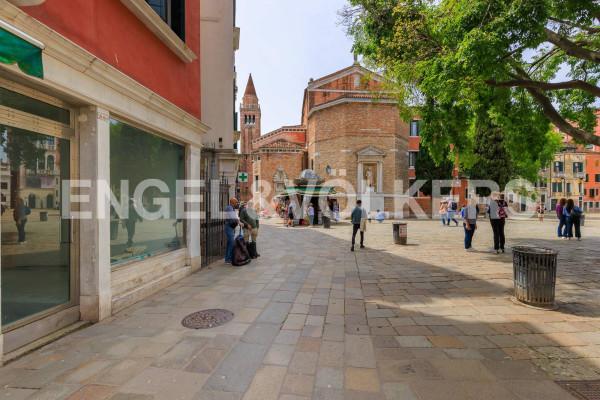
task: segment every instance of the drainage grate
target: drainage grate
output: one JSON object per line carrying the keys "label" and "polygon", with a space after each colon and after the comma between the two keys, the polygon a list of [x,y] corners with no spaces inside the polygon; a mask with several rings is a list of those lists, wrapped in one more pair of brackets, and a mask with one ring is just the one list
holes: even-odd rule
{"label": "drainage grate", "polygon": [[192,329],[208,329],[220,326],[232,320],[234,316],[234,313],[228,310],[220,309],[212,309],[195,312],[185,317],[182,321],[182,326]]}
{"label": "drainage grate", "polygon": [[600,380],[596,380],[592,381],[557,381],[556,383],[569,392],[569,393],[582,400],[600,400]]}

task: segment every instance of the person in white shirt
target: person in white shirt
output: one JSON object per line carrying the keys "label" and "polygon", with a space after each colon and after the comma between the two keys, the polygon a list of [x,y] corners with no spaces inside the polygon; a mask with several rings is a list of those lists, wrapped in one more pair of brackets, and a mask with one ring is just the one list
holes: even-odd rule
{"label": "person in white shirt", "polygon": [[307,210],[308,217],[309,221],[309,225],[312,226],[315,224],[314,218],[315,216],[315,211],[314,207],[312,203],[310,203]]}
{"label": "person in white shirt", "polygon": [[478,205],[474,199],[471,199],[462,209],[461,213],[463,220],[463,225],[465,233],[464,246],[467,251],[472,251],[472,243],[475,232],[477,228],[477,218],[479,211]]}
{"label": "person in white shirt", "polygon": [[381,210],[377,210],[376,216],[375,218],[377,222],[382,223],[385,219],[385,213],[382,211]]}

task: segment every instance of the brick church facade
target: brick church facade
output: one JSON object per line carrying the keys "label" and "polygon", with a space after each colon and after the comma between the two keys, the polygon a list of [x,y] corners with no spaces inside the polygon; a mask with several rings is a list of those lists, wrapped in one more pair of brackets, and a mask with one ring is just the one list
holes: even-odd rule
{"label": "brick church facade", "polygon": [[[395,99],[384,89],[382,77],[356,64],[316,80],[311,79],[305,91],[301,113],[301,125],[283,127],[262,136],[260,127],[261,111],[253,80],[250,76],[240,109],[241,143],[242,158],[239,170],[248,174],[248,182],[239,182],[239,196],[243,200],[262,198],[260,207],[264,209],[298,177],[304,169],[311,169],[328,184],[336,188],[341,209],[354,204],[355,196],[361,198],[369,210],[382,209],[395,212],[393,193],[403,193],[414,174],[414,160],[419,149],[417,123],[409,124],[401,120]],[[394,187],[397,180],[403,181],[403,187]]]}

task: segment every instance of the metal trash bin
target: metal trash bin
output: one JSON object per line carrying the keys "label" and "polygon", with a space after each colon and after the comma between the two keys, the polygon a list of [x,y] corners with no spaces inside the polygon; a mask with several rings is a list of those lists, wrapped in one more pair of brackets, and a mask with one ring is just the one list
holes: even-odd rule
{"label": "metal trash bin", "polygon": [[331,227],[331,219],[329,217],[325,216],[323,216],[323,225],[325,229],[330,229]]}
{"label": "metal trash bin", "polygon": [[407,245],[407,223],[393,223],[393,231],[394,243],[397,244],[403,245]]}
{"label": "metal trash bin", "polygon": [[516,300],[531,306],[549,309],[555,308],[555,293],[558,252],[548,248],[529,246],[514,246],[513,251],[514,287]]}
{"label": "metal trash bin", "polygon": [[39,213],[40,221],[44,222],[47,221],[48,221],[48,212],[44,211],[42,211]]}

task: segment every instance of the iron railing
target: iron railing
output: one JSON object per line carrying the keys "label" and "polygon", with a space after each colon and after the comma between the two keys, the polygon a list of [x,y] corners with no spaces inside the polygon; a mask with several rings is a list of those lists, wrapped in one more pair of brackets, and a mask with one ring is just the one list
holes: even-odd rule
{"label": "iron railing", "polygon": [[224,258],[226,242],[224,227],[223,212],[228,203],[229,187],[226,177],[220,179],[214,180],[205,179],[206,184],[201,189],[202,202],[201,205],[202,218],[200,226],[201,248],[201,265],[204,267],[220,259]]}

